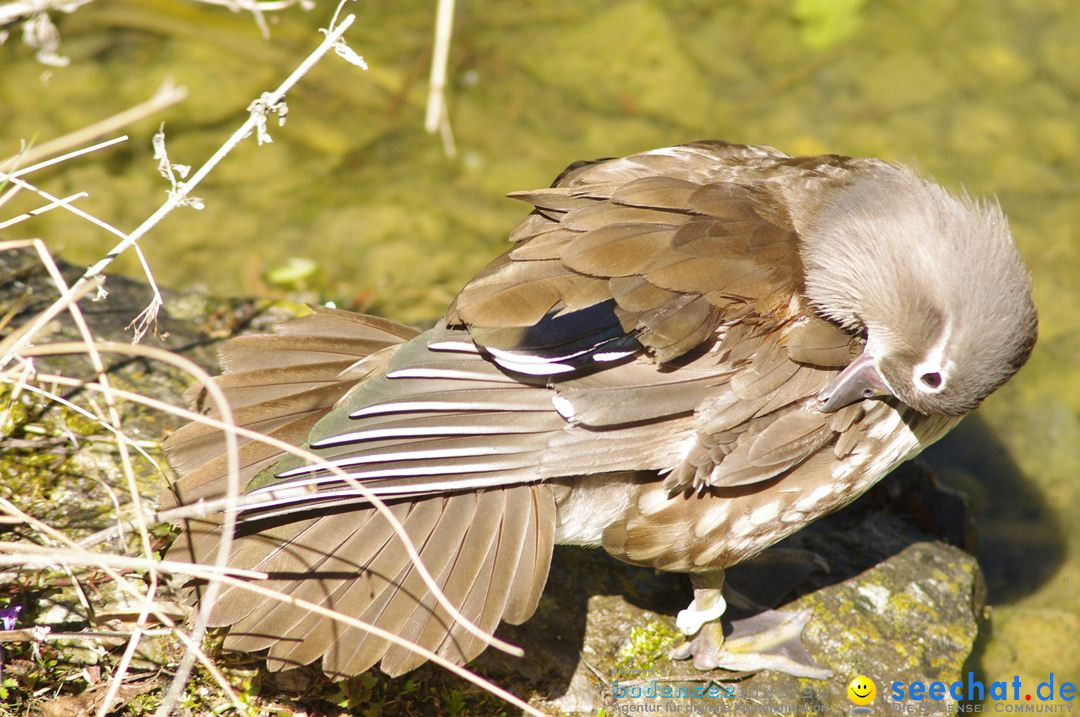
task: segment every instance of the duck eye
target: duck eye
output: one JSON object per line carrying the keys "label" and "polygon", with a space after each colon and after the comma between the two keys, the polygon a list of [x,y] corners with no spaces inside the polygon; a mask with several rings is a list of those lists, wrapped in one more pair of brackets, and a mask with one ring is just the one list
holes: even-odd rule
{"label": "duck eye", "polygon": [[931,389],[936,389],[940,387],[942,383],[942,378],[940,373],[936,372],[929,372],[921,375],[920,380],[925,386]]}

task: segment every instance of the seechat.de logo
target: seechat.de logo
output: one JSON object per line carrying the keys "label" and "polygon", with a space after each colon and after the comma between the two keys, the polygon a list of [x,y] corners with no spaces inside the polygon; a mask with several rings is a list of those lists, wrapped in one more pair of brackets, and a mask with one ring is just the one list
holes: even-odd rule
{"label": "seechat.de logo", "polygon": [[873,708],[869,707],[876,697],[876,685],[872,679],[864,675],[860,675],[849,683],[847,690],[849,699],[857,706],[851,710],[850,714],[855,715],[869,715],[874,713]]}

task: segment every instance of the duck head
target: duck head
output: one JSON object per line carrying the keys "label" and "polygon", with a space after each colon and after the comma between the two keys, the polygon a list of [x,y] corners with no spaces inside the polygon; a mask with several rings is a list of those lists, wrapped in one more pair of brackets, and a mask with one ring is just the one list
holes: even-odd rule
{"label": "duck head", "polygon": [[956,195],[902,167],[880,163],[856,172],[842,186],[824,190],[816,209],[802,229],[800,250],[805,270],[805,295],[820,314],[853,331],[865,333],[865,352],[837,376],[819,396],[820,410],[828,412],[865,398],[890,394],[923,414],[961,416],[973,410],[983,399],[1012,376],[1029,357],[1037,336],[1037,314],[1031,298],[1030,277],[1020,258],[1005,217],[997,202],[976,200],[965,194]]}

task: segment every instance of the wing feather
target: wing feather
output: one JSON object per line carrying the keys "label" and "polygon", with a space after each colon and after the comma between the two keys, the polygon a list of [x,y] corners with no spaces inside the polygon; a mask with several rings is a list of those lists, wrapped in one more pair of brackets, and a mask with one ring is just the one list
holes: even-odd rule
{"label": "wing feather", "polygon": [[736,151],[725,145],[703,143],[584,165],[561,177],[556,188],[512,195],[538,208],[513,234],[516,245],[462,290],[448,313],[448,324],[468,326],[478,344],[497,339],[495,347],[508,352],[526,349],[512,344],[514,334],[489,334],[490,329],[539,325],[553,312],[580,312],[579,321],[593,318],[582,310],[614,299],[621,330],[637,339],[658,363],[670,362],[709,342],[728,321],[771,320],[802,287],[797,235],[770,188],[756,180],[744,185],[724,169],[734,157],[778,161],[779,155],[768,148]]}

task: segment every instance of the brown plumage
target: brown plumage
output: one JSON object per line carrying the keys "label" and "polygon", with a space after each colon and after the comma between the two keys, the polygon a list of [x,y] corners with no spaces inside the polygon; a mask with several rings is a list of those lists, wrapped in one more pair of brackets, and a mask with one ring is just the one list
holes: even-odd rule
{"label": "brown plumage", "polygon": [[[512,234],[513,246],[462,289],[439,326],[421,334],[384,320],[324,309],[285,325],[276,336],[235,338],[223,348],[223,386],[242,424],[311,448],[389,502],[449,599],[484,630],[527,620],[536,607],[555,543],[598,545],[626,562],[707,576],[748,558],[809,522],[850,502],[901,462],[938,438],[1024,363],[1036,337],[1028,280],[999,209],[947,193],[898,165],[834,156],[791,158],[771,148],[700,143],[572,166],[548,189],[512,194],[535,208]],[[242,480],[248,494],[297,487],[244,509],[229,564],[271,572],[274,587],[379,625],[459,662],[473,658],[485,645],[452,622],[428,592],[388,527],[351,487],[330,473],[252,442],[242,444]],[[228,588],[215,605],[212,624],[231,626],[226,647],[267,651],[272,668],[321,660],[329,675],[358,674],[378,662],[391,675],[419,665],[413,653],[295,608]],[[168,502],[184,503],[223,492],[223,442],[211,430],[190,424],[166,443],[182,476]],[[218,522],[192,520],[171,553],[206,561],[216,548]]]}

